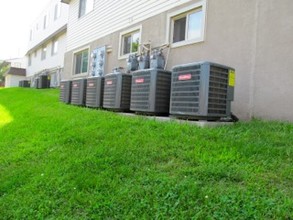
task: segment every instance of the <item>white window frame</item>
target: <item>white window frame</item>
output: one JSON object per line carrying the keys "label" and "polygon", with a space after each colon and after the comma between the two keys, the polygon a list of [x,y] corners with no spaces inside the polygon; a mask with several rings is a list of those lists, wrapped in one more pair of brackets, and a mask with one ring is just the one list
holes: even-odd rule
{"label": "white window frame", "polygon": [[28,54],[28,66],[31,66],[32,64],[32,55],[30,54]]}
{"label": "white window frame", "polygon": [[[88,9],[87,10],[87,6],[86,8],[87,4],[86,1],[89,1],[87,0],[79,0],[78,16],[78,18],[81,18],[88,14],[94,10],[95,2],[95,0],[91,0],[94,1],[91,3],[93,3],[91,7]],[[85,1],[85,10],[84,14],[81,14],[81,2],[84,1]]]}
{"label": "white window frame", "polygon": [[[73,63],[73,67],[72,76],[73,78],[83,76],[88,75],[90,66],[90,47],[85,47],[83,48],[82,48],[73,52],[73,56],[72,58],[73,62],[71,63]],[[88,61],[87,72],[76,74],[75,75],[76,69],[76,56],[77,54],[82,52],[84,51],[87,50],[88,52]]]}
{"label": "white window frame", "polygon": [[29,38],[31,42],[33,39],[33,31],[34,30],[30,29],[30,37]]}
{"label": "white window frame", "polygon": [[137,32],[139,33],[139,44],[141,44],[142,40],[141,38],[142,34],[142,25],[138,25],[140,26],[136,26],[120,33],[119,38],[119,47],[118,58],[119,60],[128,58],[130,54],[139,53],[140,51],[140,47],[138,47],[138,51],[136,52],[131,53],[127,54],[123,54],[123,40],[124,36],[128,36],[130,34]]}
{"label": "white window frame", "polygon": [[[207,4],[206,0],[201,0],[201,1],[173,12],[168,14],[167,17],[167,28],[166,32],[167,34],[166,39],[166,43],[171,45],[172,48],[180,47],[183,46],[197,43],[205,41],[206,20],[207,14]],[[203,15],[202,23],[201,36],[197,38],[188,40],[188,39],[181,41],[173,43],[174,25],[174,21],[178,19],[182,18],[186,16],[188,19],[188,15],[189,15],[195,12],[201,8]],[[185,36],[187,39],[187,33],[188,31],[186,27],[186,31]]]}
{"label": "white window frame", "polygon": [[[59,47],[58,49],[59,44],[59,40],[58,39],[54,39],[52,42],[52,49],[51,54],[52,56],[58,54],[58,51]],[[56,46],[57,44],[57,48]]]}
{"label": "white window frame", "polygon": [[49,17],[48,16],[50,15],[46,14],[43,16],[43,29],[46,29],[48,27],[49,23]]}
{"label": "white window frame", "polygon": [[60,19],[61,13],[61,2],[59,2],[55,4],[54,11],[54,21],[56,21],[59,17]]}
{"label": "white window frame", "polygon": [[48,45],[44,46],[43,46],[41,50],[41,59],[42,61],[46,59],[47,57],[47,48],[48,50],[47,46]]}

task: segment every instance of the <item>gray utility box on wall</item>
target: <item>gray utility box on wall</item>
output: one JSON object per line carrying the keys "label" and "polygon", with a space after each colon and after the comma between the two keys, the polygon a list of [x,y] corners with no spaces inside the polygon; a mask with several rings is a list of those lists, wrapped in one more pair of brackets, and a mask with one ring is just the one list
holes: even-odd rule
{"label": "gray utility box on wall", "polygon": [[69,104],[71,100],[71,89],[72,81],[66,80],[68,81],[61,81],[60,84],[60,95],[59,100],[62,102]]}
{"label": "gray utility box on wall", "polygon": [[83,106],[85,105],[86,93],[86,86],[87,80],[85,79],[75,79],[77,80],[72,80],[71,93],[71,104],[76,105]]}
{"label": "gray utility box on wall", "polygon": [[130,107],[131,84],[131,81],[132,75],[123,73],[112,73],[105,76],[104,92],[103,97],[103,107],[109,109],[120,111],[129,111]]}
{"label": "gray utility box on wall", "polygon": [[141,70],[133,72],[132,80],[131,95],[131,101],[130,110],[132,111],[153,114],[157,115],[164,114],[168,114],[169,112],[170,91],[171,81],[171,72],[158,69],[147,69],[145,70]]}
{"label": "gray utility box on wall", "polygon": [[180,118],[198,119],[213,120],[217,120],[223,117],[231,117],[231,100],[232,102],[234,97],[235,75],[235,69],[219,64],[208,62],[199,62],[183,65],[173,66],[171,87],[170,106],[170,114]]}
{"label": "gray utility box on wall", "polygon": [[99,108],[103,106],[103,99],[104,81],[104,77],[103,77],[97,76],[99,77],[91,77],[87,79],[86,98],[86,106],[88,107]]}

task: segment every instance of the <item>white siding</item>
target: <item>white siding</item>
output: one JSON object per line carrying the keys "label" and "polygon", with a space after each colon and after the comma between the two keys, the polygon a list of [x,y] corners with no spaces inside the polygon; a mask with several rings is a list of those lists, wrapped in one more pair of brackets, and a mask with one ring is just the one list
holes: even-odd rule
{"label": "white siding", "polygon": [[27,78],[23,76],[7,75],[5,78],[5,86],[6,88],[13,87],[17,87],[19,86],[19,82],[20,80],[24,80]]}
{"label": "white siding", "polygon": [[[62,27],[67,24],[68,18],[68,8],[69,8],[67,4],[60,3],[60,0],[51,0],[45,9],[40,14],[33,24],[32,24],[30,28],[31,34],[31,39],[28,44],[28,50],[32,49],[33,48],[49,36],[54,33]],[[60,18],[56,19],[57,20],[54,19],[55,7],[56,4],[61,4]],[[46,29],[43,28],[44,24],[44,17],[46,14],[47,18],[48,24]]]}
{"label": "white siding", "polygon": [[58,50],[57,54],[53,55],[52,54],[52,45],[53,39],[48,42],[47,47],[46,59],[42,60],[41,59],[41,53],[42,47],[37,48],[37,55],[35,58],[35,52],[31,53],[31,65],[27,67],[27,77],[29,77],[45,69],[48,69],[58,67],[63,67],[64,63],[64,55],[66,47],[66,32],[57,38],[58,42]]}
{"label": "white siding", "polygon": [[95,0],[94,10],[85,15],[80,18],[78,17],[79,9],[79,0],[72,0],[70,3],[69,11],[67,47],[67,51],[69,51],[114,32],[132,25],[136,23],[180,5],[181,5],[187,2],[191,2],[192,0],[116,0]]}

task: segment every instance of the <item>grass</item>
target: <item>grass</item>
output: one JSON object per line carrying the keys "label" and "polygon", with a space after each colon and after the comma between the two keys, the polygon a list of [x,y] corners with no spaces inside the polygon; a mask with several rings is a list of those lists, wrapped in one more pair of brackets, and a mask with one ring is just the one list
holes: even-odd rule
{"label": "grass", "polygon": [[248,123],[241,122],[229,127],[207,128],[200,128],[184,124],[162,123],[140,117],[130,118],[118,115],[110,112],[66,105],[58,101],[59,90],[14,89],[0,89],[0,219],[289,219],[293,219],[293,125],[288,123],[254,120]]}

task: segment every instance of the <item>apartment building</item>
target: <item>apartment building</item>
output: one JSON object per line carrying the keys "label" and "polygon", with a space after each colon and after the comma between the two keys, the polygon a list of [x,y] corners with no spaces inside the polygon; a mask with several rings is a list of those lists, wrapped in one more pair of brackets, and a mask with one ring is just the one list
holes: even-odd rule
{"label": "apartment building", "polygon": [[55,87],[59,85],[61,74],[63,70],[64,64],[64,55],[66,47],[67,19],[68,21],[68,5],[61,3],[60,0],[51,0],[44,10],[40,14],[30,28],[28,50],[26,54],[27,66],[26,73],[27,71],[27,76],[31,81],[33,87],[36,78],[41,75],[49,75],[51,79],[51,87]]}
{"label": "apartment building", "polygon": [[252,1],[234,0],[161,0],[157,1],[149,0],[132,1],[80,0],[61,0],[69,6],[69,16],[67,28],[67,48],[65,54],[63,78],[70,79],[90,76],[91,72],[91,52],[99,47],[106,47],[106,61],[105,72],[110,73],[114,67],[126,67],[126,59],[129,54],[140,52],[140,44],[150,44],[152,48],[168,45],[168,47],[163,51],[167,62],[166,68],[170,70],[176,65],[199,61],[210,61],[234,67],[236,71],[235,100],[232,105],[232,110],[240,119],[248,120],[254,117],[272,120],[286,120],[293,121],[293,101],[293,77],[292,73],[293,65],[292,61],[293,57],[293,0],[256,0]]}

